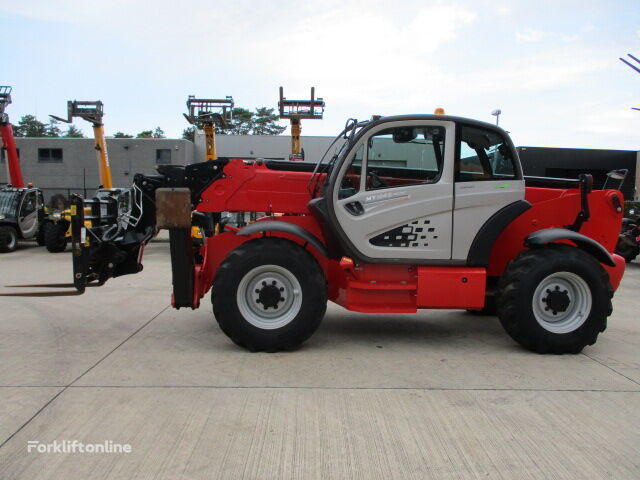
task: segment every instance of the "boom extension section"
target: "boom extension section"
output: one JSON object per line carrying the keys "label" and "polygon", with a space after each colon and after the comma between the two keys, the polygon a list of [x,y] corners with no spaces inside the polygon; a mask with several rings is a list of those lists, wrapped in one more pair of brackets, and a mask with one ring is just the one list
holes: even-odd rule
{"label": "boom extension section", "polygon": [[101,101],[75,101],[67,101],[67,118],[50,115],[51,118],[66,123],[72,123],[74,117],[83,119],[91,123],[93,127],[95,147],[97,153],[99,164],[101,183],[103,189],[112,189],[113,185],[104,132],[103,115],[104,117],[103,104]]}
{"label": "boom extension section", "polygon": [[24,188],[24,182],[19,163],[18,155],[12,128],[8,115],[5,112],[6,107],[12,103],[11,96],[12,87],[8,86],[0,86],[0,133],[1,147],[6,151],[8,175],[9,181],[12,186],[18,188]]}

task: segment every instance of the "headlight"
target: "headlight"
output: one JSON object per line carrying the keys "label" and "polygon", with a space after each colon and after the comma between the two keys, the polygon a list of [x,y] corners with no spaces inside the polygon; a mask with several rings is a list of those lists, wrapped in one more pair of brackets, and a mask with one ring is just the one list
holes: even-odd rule
{"label": "headlight", "polygon": [[60,212],[56,212],[52,214],[52,218],[55,220],[60,220],[62,218],[62,214]]}
{"label": "headlight", "polygon": [[4,214],[0,214],[0,220],[5,219],[5,215]]}
{"label": "headlight", "polygon": [[[635,209],[630,209],[629,212],[630,215],[635,215]],[[1,216],[0,218],[2,218]]]}

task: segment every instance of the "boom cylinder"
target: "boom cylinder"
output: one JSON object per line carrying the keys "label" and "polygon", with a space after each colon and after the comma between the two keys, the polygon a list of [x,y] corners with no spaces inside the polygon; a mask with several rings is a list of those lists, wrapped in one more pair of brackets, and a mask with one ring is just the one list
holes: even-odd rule
{"label": "boom cylinder", "polygon": [[95,146],[97,153],[99,165],[101,184],[103,188],[108,189],[113,188],[112,178],[104,133],[104,125],[100,123],[95,123],[93,126]]}
{"label": "boom cylinder", "polygon": [[6,152],[9,181],[13,187],[24,188],[24,182],[21,170],[16,146],[13,134],[12,125],[8,122],[2,122],[0,125],[0,135]]}
{"label": "boom cylinder", "polygon": [[206,161],[218,159],[217,155],[215,143],[215,125],[207,123],[203,128],[205,135]]}
{"label": "boom cylinder", "polygon": [[292,154],[296,155],[301,153],[300,137],[301,133],[301,122],[299,118],[290,118],[291,134],[291,142]]}

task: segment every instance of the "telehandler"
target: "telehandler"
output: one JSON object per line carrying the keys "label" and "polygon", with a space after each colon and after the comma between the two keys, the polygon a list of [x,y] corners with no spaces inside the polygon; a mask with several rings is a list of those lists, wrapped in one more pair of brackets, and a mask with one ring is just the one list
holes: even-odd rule
{"label": "telehandler", "polygon": [[14,252],[20,239],[36,239],[40,245],[43,245],[43,223],[45,219],[45,211],[43,195],[42,191],[29,184],[25,185],[20,165],[12,127],[8,116],[5,112],[6,107],[12,102],[11,97],[12,88],[8,86],[0,86],[0,142],[6,158],[9,184],[0,188],[0,253]]}
{"label": "telehandler", "polygon": [[[92,124],[94,135],[94,147],[96,151],[99,166],[100,184],[96,195],[103,197],[108,196],[117,196],[121,189],[113,189],[111,170],[104,131],[103,116],[104,116],[103,101],[75,101],[67,101],[67,118],[50,115],[53,119],[66,123],[71,123],[74,118],[82,118]],[[69,210],[54,211],[48,216],[44,228],[44,244],[49,252],[56,253],[65,251],[71,238],[71,232],[70,228],[71,220]]]}
{"label": "telehandler", "polygon": [[[623,214],[621,193],[616,190],[592,191],[592,178],[584,174],[577,180],[524,177],[518,155],[507,133],[498,126],[465,118],[438,114],[373,117],[368,121],[349,120],[329,151],[336,147],[334,155],[315,164],[303,162],[221,159],[184,166],[158,165],[158,175],[135,175],[133,189],[117,201],[74,198],[72,219],[74,279],[75,295],[117,276],[141,272],[143,249],[157,227],[169,229],[173,284],[172,306],[196,309],[210,289],[215,317],[224,333],[237,344],[252,351],[272,352],[295,348],[311,336],[322,320],[328,299],[351,311],[373,313],[406,313],[428,308],[481,310],[495,301],[498,316],[509,336],[526,348],[539,353],[576,353],[595,342],[612,311],[612,297],[623,276],[625,260],[613,253]],[[241,229],[221,224],[220,212],[283,212],[282,216],[265,217]],[[190,234],[192,225],[200,225],[206,233],[205,245],[195,246]],[[83,226],[87,218],[94,222],[92,229]],[[18,295],[47,295],[27,291]],[[92,208],[86,217],[84,207]]]}

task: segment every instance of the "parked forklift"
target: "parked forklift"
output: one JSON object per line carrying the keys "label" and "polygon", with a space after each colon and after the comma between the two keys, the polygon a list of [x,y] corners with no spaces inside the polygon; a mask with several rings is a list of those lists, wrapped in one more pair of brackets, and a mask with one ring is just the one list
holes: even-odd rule
{"label": "parked forklift", "polygon": [[[118,202],[74,197],[72,221],[74,289],[65,293],[79,295],[89,286],[103,285],[109,278],[141,272],[143,251],[157,227],[169,229],[173,284],[172,306],[196,309],[210,289],[214,315],[224,334],[247,350],[272,352],[293,349],[308,339],[319,326],[329,300],[351,311],[371,313],[408,313],[423,309],[483,309],[493,301],[505,331],[524,348],[541,353],[576,353],[595,343],[612,311],[612,297],[624,274],[625,259],[613,253],[623,216],[622,195],[618,190],[592,190],[593,177],[583,174],[578,180],[524,177],[518,155],[507,132],[496,125],[460,117],[438,114],[373,117],[368,121],[349,120],[334,142],[341,149],[315,163],[263,160],[221,159],[183,166],[159,165],[157,175],[135,175],[133,190]],[[218,224],[207,224],[209,216],[225,211],[282,212],[283,216],[268,216],[240,229]],[[207,239],[201,247],[195,244],[190,233],[193,225],[202,225]],[[45,295],[49,292],[23,292],[16,295]],[[95,227],[84,226],[89,217]]]}
{"label": "parked forklift", "polygon": [[294,161],[304,161],[304,151],[301,147],[300,137],[302,128],[301,123],[302,119],[322,119],[325,106],[323,99],[315,97],[315,88],[311,86],[311,91],[310,100],[290,100],[284,97],[282,85],[279,89],[279,99],[278,106],[280,119],[290,119],[291,145],[291,152],[289,156],[289,160]]}
{"label": "parked forklift", "polygon": [[[98,195],[105,196],[113,195],[117,196],[119,192],[114,191],[104,131],[103,117],[104,113],[102,101],[75,101],[67,101],[67,118],[50,115],[53,119],[66,123],[71,123],[74,118],[80,118],[91,123],[93,128],[95,148],[98,160],[101,185],[98,190]],[[61,211],[53,211],[48,217],[44,227],[44,243],[48,251],[54,253],[65,251],[71,236],[70,226],[71,222],[71,213],[69,209]]]}
{"label": "parked forklift", "polygon": [[44,201],[42,191],[29,184],[25,186],[11,124],[5,110],[8,105],[12,103],[10,86],[0,86],[0,137],[4,156],[6,160],[9,184],[0,188],[0,253],[14,252],[20,239],[36,239],[39,245],[43,244],[43,231],[42,227],[45,217]]}

